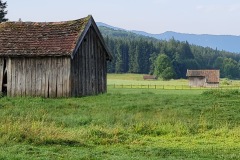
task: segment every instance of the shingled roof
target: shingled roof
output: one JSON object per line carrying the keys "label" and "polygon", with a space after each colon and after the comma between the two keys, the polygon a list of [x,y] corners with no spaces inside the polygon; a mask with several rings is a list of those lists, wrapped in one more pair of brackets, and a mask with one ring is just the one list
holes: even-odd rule
{"label": "shingled roof", "polygon": [[81,19],[71,21],[61,22],[8,22],[0,23],[0,56],[62,56],[73,56],[83,39],[84,35],[92,24],[96,31],[107,52],[109,57],[110,56],[109,52],[104,43],[102,36],[97,28],[92,16],[88,16]]}
{"label": "shingled roof", "polygon": [[187,70],[187,72],[186,76],[189,77],[204,77],[206,78],[206,82],[213,83],[219,83],[220,71],[218,70]]}

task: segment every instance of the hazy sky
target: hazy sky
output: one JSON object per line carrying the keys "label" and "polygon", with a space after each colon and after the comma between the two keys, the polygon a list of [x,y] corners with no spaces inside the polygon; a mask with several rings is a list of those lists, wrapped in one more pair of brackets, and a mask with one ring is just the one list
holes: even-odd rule
{"label": "hazy sky", "polygon": [[16,21],[20,18],[24,21],[63,21],[77,19],[84,17],[91,14],[97,22],[103,22],[113,26],[131,30],[139,30],[151,33],[162,33],[166,31],[174,31],[184,33],[205,34],[240,35],[240,0],[66,0],[2,0],[8,2],[8,13],[7,17],[12,21]]}

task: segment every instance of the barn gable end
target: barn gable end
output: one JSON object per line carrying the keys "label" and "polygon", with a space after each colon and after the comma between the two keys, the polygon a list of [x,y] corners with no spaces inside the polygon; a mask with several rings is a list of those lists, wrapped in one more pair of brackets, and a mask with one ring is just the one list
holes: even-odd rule
{"label": "barn gable end", "polygon": [[106,92],[106,77],[107,63],[106,59],[108,59],[107,54],[106,56],[104,47],[99,40],[99,38],[94,27],[90,27],[84,38],[84,42],[80,45],[74,57],[71,61],[71,74],[72,80],[71,85],[72,91],[72,95],[77,96],[87,95],[92,94],[97,94]]}
{"label": "barn gable end", "polygon": [[106,75],[107,69],[106,65],[107,61],[111,59],[111,55],[108,50],[100,33],[91,15],[88,17],[73,21],[53,23],[39,23],[31,22],[27,23],[21,22],[8,22],[0,24],[0,92],[5,92],[9,96],[31,96],[54,97],[59,97],[80,96],[91,95],[106,92]]}

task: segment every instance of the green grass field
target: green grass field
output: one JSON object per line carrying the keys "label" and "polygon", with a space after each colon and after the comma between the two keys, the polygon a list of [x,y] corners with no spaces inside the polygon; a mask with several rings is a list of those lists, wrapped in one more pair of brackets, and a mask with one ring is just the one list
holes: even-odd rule
{"label": "green grass field", "polygon": [[187,80],[183,79],[179,80],[172,80],[168,81],[156,80],[143,80],[143,75],[141,74],[108,74],[108,85],[115,85],[113,84],[120,85],[139,85],[172,85],[188,85],[188,84]]}
{"label": "green grass field", "polygon": [[[4,97],[0,98],[0,159],[91,159],[141,159],[164,159],[168,160],[177,159],[240,159],[240,90],[177,90],[114,88],[109,88],[108,93],[102,95],[78,98],[49,99],[41,98],[12,98]],[[128,80],[133,82],[142,80],[137,78],[141,75],[109,75],[108,82],[113,84],[113,81]],[[179,83],[178,81],[166,82],[156,81],[159,83]]]}

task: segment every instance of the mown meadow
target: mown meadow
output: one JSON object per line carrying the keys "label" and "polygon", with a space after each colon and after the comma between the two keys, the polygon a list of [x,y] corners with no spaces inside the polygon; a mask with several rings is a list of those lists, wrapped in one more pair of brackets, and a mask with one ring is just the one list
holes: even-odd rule
{"label": "mown meadow", "polygon": [[[108,93],[96,96],[77,98],[66,98],[56,99],[34,98],[28,97],[24,98],[16,97],[18,98],[0,97],[0,159],[114,159],[204,159],[240,159],[240,90],[172,90],[150,89],[133,89],[109,88]],[[110,75],[108,81],[115,81],[120,79],[113,75]],[[130,75],[123,79],[131,81]],[[179,83],[175,81],[167,83]]]}

